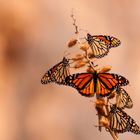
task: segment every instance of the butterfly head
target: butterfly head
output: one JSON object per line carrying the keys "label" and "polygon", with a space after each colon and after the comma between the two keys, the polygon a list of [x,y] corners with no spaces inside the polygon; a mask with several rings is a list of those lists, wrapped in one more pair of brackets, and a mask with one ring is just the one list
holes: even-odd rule
{"label": "butterfly head", "polygon": [[69,65],[69,59],[68,59],[65,57],[63,57],[63,63],[65,66]]}
{"label": "butterfly head", "polygon": [[111,108],[110,112],[115,113],[117,109],[117,108],[116,104],[112,104],[111,106],[110,104],[110,110]]}
{"label": "butterfly head", "polygon": [[93,41],[93,36],[88,33],[87,34],[87,38],[86,39],[88,42],[89,43]]}

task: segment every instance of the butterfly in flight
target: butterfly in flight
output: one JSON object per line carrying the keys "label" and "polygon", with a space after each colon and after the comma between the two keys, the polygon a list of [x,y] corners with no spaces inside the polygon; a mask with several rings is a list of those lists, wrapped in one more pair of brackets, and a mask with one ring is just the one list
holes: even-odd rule
{"label": "butterfly in flight", "polygon": [[126,108],[132,108],[133,107],[133,103],[131,98],[128,94],[123,88],[119,87],[116,89],[117,96],[116,94],[116,106],[123,109]]}
{"label": "butterfly in flight", "polygon": [[111,130],[118,133],[123,133],[129,131],[127,132],[131,132],[135,134],[140,134],[140,128],[133,119],[134,118],[132,118],[125,112],[120,108],[118,108],[115,104],[111,106],[111,109],[109,113],[110,127]]}
{"label": "butterfly in flight", "polygon": [[107,73],[97,73],[96,71],[92,73],[79,73],[67,76],[65,80],[66,85],[73,87],[78,90],[79,93],[84,96],[91,97],[96,93],[98,95],[104,96],[108,96],[117,86],[124,86],[128,84],[129,82],[126,78],[122,76],[117,74]]}
{"label": "butterfly in flight", "polygon": [[70,76],[69,68],[70,64],[69,66],[69,60],[67,58],[63,57],[63,60],[57,64],[47,71],[43,77],[41,78],[41,82],[42,84],[46,84],[52,82],[54,82],[58,84],[64,84],[65,79],[69,74]]}
{"label": "butterfly in flight", "polygon": [[110,48],[118,47],[121,43],[122,42],[118,39],[114,37],[105,35],[93,35],[93,36],[88,33],[86,39],[89,45],[90,46],[95,58],[101,58],[108,54]]}

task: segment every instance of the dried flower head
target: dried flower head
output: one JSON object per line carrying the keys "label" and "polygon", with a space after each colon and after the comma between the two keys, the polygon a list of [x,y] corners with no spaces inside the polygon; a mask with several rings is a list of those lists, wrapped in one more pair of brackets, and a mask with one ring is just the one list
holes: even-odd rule
{"label": "dried flower head", "polygon": [[89,52],[88,55],[88,56],[90,59],[95,58],[95,56],[93,52]]}
{"label": "dried flower head", "polygon": [[104,99],[102,98],[98,98],[100,99],[97,99],[95,103],[95,107],[98,113],[98,115],[105,116],[106,116],[106,112],[105,107],[106,104]]}
{"label": "dried flower head", "polygon": [[105,73],[111,70],[112,67],[110,66],[104,66],[100,71],[100,73]]}
{"label": "dried flower head", "polygon": [[77,39],[71,39],[68,43],[68,47],[70,48],[76,45],[77,41]]}
{"label": "dried flower head", "polygon": [[80,49],[84,51],[87,51],[89,49],[89,45],[86,43],[81,43],[80,45]]}
{"label": "dried flower head", "polygon": [[95,71],[92,67],[88,67],[86,71],[89,73],[94,73]]}
{"label": "dried flower head", "polygon": [[105,127],[105,128],[109,128],[110,122],[109,124],[109,119],[107,117],[103,116],[101,116],[99,121],[99,125]]}
{"label": "dried flower head", "polygon": [[99,106],[103,106],[106,105],[105,100],[102,98],[98,98],[95,103],[97,107],[98,106],[99,108]]}
{"label": "dried flower head", "polygon": [[78,60],[74,66],[74,68],[80,68],[86,65],[86,63],[85,62],[80,60],[79,62]]}
{"label": "dried flower head", "polygon": [[84,58],[85,57],[81,54],[77,54],[74,58],[71,59],[74,61],[83,60]]}

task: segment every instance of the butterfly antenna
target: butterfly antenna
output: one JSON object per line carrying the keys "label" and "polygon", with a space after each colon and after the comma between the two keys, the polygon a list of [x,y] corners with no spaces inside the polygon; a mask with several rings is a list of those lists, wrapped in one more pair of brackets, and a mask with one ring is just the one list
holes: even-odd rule
{"label": "butterfly antenna", "polygon": [[103,127],[100,125],[94,125],[94,127]]}
{"label": "butterfly antenna", "polygon": [[88,33],[89,31],[85,29],[80,28],[79,31],[82,31]]}
{"label": "butterfly antenna", "polygon": [[86,37],[81,37],[78,39],[86,39]]}
{"label": "butterfly antenna", "polygon": [[96,103],[92,100],[90,100],[91,103]]}
{"label": "butterfly antenna", "polygon": [[[88,41],[86,41],[86,37],[82,37],[78,39],[78,43],[82,44],[80,43],[86,43]],[[84,38],[85,41],[81,42],[81,40],[83,40]]]}
{"label": "butterfly antenna", "polygon": [[[79,29],[79,31],[87,32],[86,33],[86,34],[90,31],[83,29]],[[87,38],[85,37],[80,38],[78,39],[85,39],[87,42]]]}
{"label": "butterfly antenna", "polygon": [[100,125],[94,125],[94,127],[98,128],[101,133],[101,130],[102,126]]}
{"label": "butterfly antenna", "polygon": [[68,64],[73,64],[75,62],[71,59],[68,60],[73,61]]}
{"label": "butterfly antenna", "polygon": [[98,65],[97,63],[95,66],[94,62],[91,62],[93,66],[93,67],[97,67]]}
{"label": "butterfly antenna", "polygon": [[66,49],[64,52],[64,57],[66,57],[70,55],[70,54]]}
{"label": "butterfly antenna", "polygon": [[108,99],[108,103],[112,106],[115,104],[111,103]]}

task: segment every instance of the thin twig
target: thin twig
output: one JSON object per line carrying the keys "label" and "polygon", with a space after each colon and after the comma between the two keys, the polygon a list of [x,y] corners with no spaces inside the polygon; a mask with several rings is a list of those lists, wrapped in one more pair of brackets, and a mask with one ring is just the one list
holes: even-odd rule
{"label": "thin twig", "polygon": [[73,24],[75,28],[75,34],[78,34],[80,32],[78,30],[78,26],[76,24],[76,20],[74,16],[73,11],[72,12],[71,17],[73,21]]}

